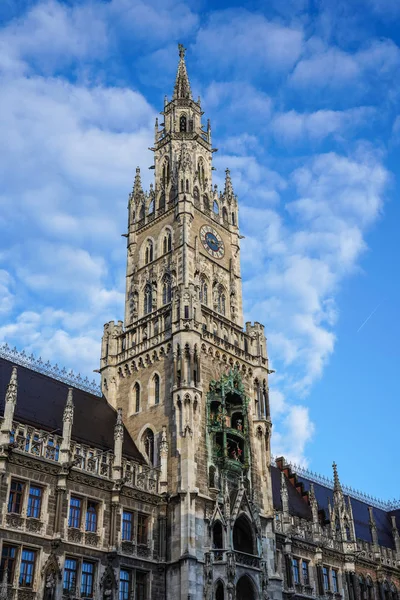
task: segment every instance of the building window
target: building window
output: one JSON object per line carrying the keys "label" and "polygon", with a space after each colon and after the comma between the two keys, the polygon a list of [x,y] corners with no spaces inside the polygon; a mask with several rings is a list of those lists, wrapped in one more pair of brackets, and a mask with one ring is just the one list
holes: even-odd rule
{"label": "building window", "polygon": [[137,571],[136,574],[135,596],[135,600],[147,600],[147,575],[146,573]]}
{"label": "building window", "polygon": [[217,299],[217,310],[220,314],[225,315],[226,309],[226,299],[224,291],[221,285],[218,290]]}
{"label": "building window", "polygon": [[185,115],[181,115],[180,120],[180,132],[186,132],[187,128],[187,120]]}
{"label": "building window", "polygon": [[64,592],[74,593],[75,592],[77,577],[77,560],[70,558],[66,558],[64,567],[64,571],[63,588]]}
{"label": "building window", "polygon": [[153,261],[154,249],[153,242],[150,240],[148,240],[145,251],[145,264],[148,264]]}
{"label": "building window", "polygon": [[189,307],[190,306],[186,305],[184,307],[184,317],[185,319],[189,319]]}
{"label": "building window", "polygon": [[122,526],[122,540],[127,541],[132,541],[133,537],[133,513],[127,511],[123,511]]}
{"label": "building window", "polygon": [[146,429],[142,437],[142,441],[145,451],[146,454],[151,464],[154,465],[154,434],[150,428]]}
{"label": "building window", "polygon": [[163,242],[163,253],[165,254],[170,251],[171,251],[172,247],[172,236],[170,231],[167,231],[167,232],[164,237]]}
{"label": "building window", "polygon": [[119,594],[119,600],[130,600],[131,594],[131,575],[129,571],[121,569],[120,571]]}
{"label": "building window", "polygon": [[7,580],[10,585],[12,585],[14,578],[16,559],[17,551],[17,547],[4,543],[3,545],[1,558],[0,569],[0,582],[4,581],[4,576],[5,570],[7,573]]}
{"label": "building window", "polygon": [[310,582],[309,577],[309,569],[308,562],[303,560],[302,563],[302,572],[303,584],[305,585],[309,585]]}
{"label": "building window", "polygon": [[203,278],[200,283],[200,292],[199,296],[200,302],[206,305],[208,305],[208,286],[206,280]]}
{"label": "building window", "polygon": [[140,386],[138,382],[136,382],[134,386],[134,390],[135,406],[135,412],[139,412],[140,410]]}
{"label": "building window", "polygon": [[164,277],[163,284],[163,305],[164,305],[170,302],[172,297],[171,282],[171,278],[168,274]]}
{"label": "building window", "polygon": [[[338,571],[334,569],[332,569],[332,579],[333,591],[334,593],[338,593],[339,592],[338,579]],[[327,587],[326,589],[328,589]]]}
{"label": "building window", "polygon": [[153,379],[154,389],[154,402],[155,404],[159,404],[160,400],[160,378],[158,374],[155,374]]}
{"label": "building window", "polygon": [[300,578],[299,561],[297,558],[293,558],[292,561],[293,571],[294,583],[296,584],[300,584]]}
{"label": "building window", "polygon": [[36,554],[35,550],[23,549],[22,552],[20,569],[19,584],[22,587],[32,587],[33,585]]}
{"label": "building window", "polygon": [[137,544],[146,545],[147,545],[148,537],[148,518],[147,516],[142,514],[138,514],[137,521]]}
{"label": "building window", "polygon": [[81,597],[93,597],[94,568],[94,564],[90,562],[84,561],[82,562],[81,585]]}
{"label": "building window", "polygon": [[42,488],[35,486],[31,485],[29,491],[27,512],[27,516],[38,519],[40,518],[41,511],[42,497],[42,492],[43,494]]}
{"label": "building window", "polygon": [[373,583],[370,577],[368,575],[366,580],[367,592],[367,600],[373,600],[374,598],[374,588]]}
{"label": "building window", "polygon": [[9,498],[8,505],[8,512],[11,513],[21,514],[22,510],[23,501],[25,484],[18,481],[12,480],[11,482]]}
{"label": "building window", "polygon": [[89,532],[97,532],[97,518],[98,508],[97,503],[91,501],[87,501],[86,520],[86,524],[85,529]]}
{"label": "building window", "polygon": [[145,315],[150,313],[151,311],[152,313],[152,287],[150,283],[149,283],[145,285],[144,296],[144,313]]}
{"label": "building window", "polygon": [[70,508],[68,524],[69,527],[80,528],[81,519],[82,499],[75,497],[71,497],[70,502]]}
{"label": "building window", "polygon": [[323,582],[325,592],[330,590],[329,573],[329,568],[325,566],[324,566],[322,570],[323,572]]}

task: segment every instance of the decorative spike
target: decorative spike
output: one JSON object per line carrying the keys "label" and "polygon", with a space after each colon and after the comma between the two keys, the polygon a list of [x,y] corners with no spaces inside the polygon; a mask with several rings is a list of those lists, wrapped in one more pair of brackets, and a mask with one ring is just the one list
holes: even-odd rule
{"label": "decorative spike", "polygon": [[225,171],[226,175],[225,180],[224,195],[227,197],[231,197],[234,195],[232,183],[230,175],[230,170],[227,168]]}
{"label": "decorative spike", "polygon": [[63,418],[63,422],[67,421],[72,422],[73,418],[74,411],[73,394],[73,390],[72,388],[68,388],[68,392],[66,404],[64,409]]}
{"label": "decorative spike", "polygon": [[342,490],[338,474],[337,470],[337,466],[335,462],[333,462],[332,467],[333,467],[334,481],[334,491],[337,492],[341,492]]}
{"label": "decorative spike", "polygon": [[192,99],[191,89],[186,67],[185,60],[185,54],[186,50],[182,44],[178,44],[179,54],[179,58],[180,56],[178,67],[176,79],[173,96],[173,99]]}
{"label": "decorative spike", "polygon": [[143,191],[141,180],[140,169],[141,168],[137,167],[136,172],[132,194],[134,199],[136,200],[142,198],[144,194]]}
{"label": "decorative spike", "polygon": [[123,438],[124,431],[122,417],[122,409],[118,408],[117,412],[117,416],[116,423],[114,429],[114,438],[115,440]]}
{"label": "decorative spike", "polygon": [[13,366],[11,375],[10,380],[7,387],[5,399],[6,404],[9,403],[13,403],[15,406],[17,399],[17,390],[18,386],[17,379],[17,367]]}

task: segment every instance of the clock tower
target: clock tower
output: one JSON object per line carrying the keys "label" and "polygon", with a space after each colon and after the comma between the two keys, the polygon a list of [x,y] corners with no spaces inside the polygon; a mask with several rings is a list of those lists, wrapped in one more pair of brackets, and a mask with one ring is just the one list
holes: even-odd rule
{"label": "clock tower", "polygon": [[143,190],[138,167],[128,205],[126,293],[124,322],[109,322],[104,329],[100,367],[103,392],[112,406],[122,409],[123,419],[146,459],[160,470],[160,493],[166,505],[164,522],[167,597],[182,600],[233,598],[238,600],[274,596],[272,583],[275,571],[272,524],[273,512],[270,473],[270,443],[271,425],[268,395],[268,362],[264,329],[261,324],[243,323],[238,203],[227,168],[223,192],[212,183],[213,152],[210,121],[203,127],[201,101],[193,99],[185,62],[185,49],[179,44],[179,62],[172,100],[165,98],[161,123],[156,118],[154,134],[154,182],[147,193]]}

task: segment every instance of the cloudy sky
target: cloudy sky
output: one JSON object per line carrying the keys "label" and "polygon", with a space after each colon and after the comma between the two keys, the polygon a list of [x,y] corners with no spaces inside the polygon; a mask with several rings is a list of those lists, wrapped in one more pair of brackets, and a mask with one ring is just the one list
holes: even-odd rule
{"label": "cloudy sky", "polygon": [[156,0],[63,1],[3,0],[0,7],[0,340],[91,377],[98,364],[102,323],[123,317],[126,209],[136,166],[141,165],[144,183],[149,185],[154,120],[163,105],[164,94],[171,95],[177,63],[177,41],[188,47],[187,62],[194,95],[202,98],[203,109],[212,122],[217,183],[221,185],[224,169],[228,166],[241,204],[242,258],[246,318],[265,322],[272,366],[271,395],[274,426],[273,450],[328,476],[335,459],[343,482],[386,499],[400,496],[396,479],[392,477],[393,459],[398,453],[398,384],[400,321],[398,176],[400,149],[400,5],[398,0],[283,0],[227,2]]}

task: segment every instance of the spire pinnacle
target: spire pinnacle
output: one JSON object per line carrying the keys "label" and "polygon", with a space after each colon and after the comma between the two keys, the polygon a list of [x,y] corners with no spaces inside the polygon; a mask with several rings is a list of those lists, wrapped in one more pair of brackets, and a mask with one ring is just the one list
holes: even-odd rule
{"label": "spire pinnacle", "polygon": [[134,181],[133,189],[132,194],[133,198],[136,199],[140,198],[143,194],[143,190],[141,180],[140,169],[138,166],[136,169],[136,173]]}
{"label": "spire pinnacle", "polygon": [[233,189],[232,183],[230,175],[230,170],[227,168],[225,171],[226,177],[225,175],[225,180],[224,195],[227,197],[233,197],[234,194]]}
{"label": "spire pinnacle", "polygon": [[5,401],[6,403],[11,402],[15,405],[17,398],[17,386],[18,388],[17,379],[17,367],[13,366],[11,375],[10,380],[7,387]]}
{"label": "spire pinnacle", "polygon": [[334,491],[337,492],[337,491],[341,492],[342,490],[338,474],[337,470],[337,466],[335,462],[333,462],[332,467],[333,467],[334,481]]}
{"label": "spire pinnacle", "polygon": [[191,89],[186,67],[185,60],[185,54],[186,50],[182,44],[178,44],[179,54],[179,61],[175,84],[173,96],[173,99],[192,99]]}

